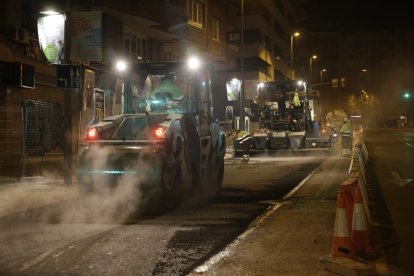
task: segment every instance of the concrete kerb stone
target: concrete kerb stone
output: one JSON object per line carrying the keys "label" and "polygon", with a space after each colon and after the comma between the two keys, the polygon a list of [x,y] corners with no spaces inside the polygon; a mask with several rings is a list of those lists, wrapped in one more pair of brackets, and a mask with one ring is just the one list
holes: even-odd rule
{"label": "concrete kerb stone", "polygon": [[345,276],[352,275],[377,275],[373,264],[368,263],[343,257],[338,257],[334,258],[326,257],[319,260],[324,264],[325,269],[340,275],[347,275]]}

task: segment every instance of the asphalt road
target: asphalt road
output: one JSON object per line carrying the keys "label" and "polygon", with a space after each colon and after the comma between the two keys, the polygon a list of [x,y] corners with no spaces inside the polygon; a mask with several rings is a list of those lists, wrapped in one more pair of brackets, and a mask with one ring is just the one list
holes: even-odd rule
{"label": "asphalt road", "polygon": [[320,165],[326,156],[326,152],[312,151],[285,154],[255,156],[246,164],[237,159],[226,161],[224,187],[219,197],[202,208],[187,207],[159,216],[141,215],[134,219],[125,220],[121,214],[125,206],[112,205],[101,198],[92,200],[76,199],[0,218],[0,275],[54,275],[58,274],[81,275],[179,275],[186,274],[218,252],[244,232],[250,223],[303,180],[307,175]]}
{"label": "asphalt road", "polygon": [[371,129],[366,132],[364,136],[370,157],[368,164],[368,170],[367,181],[369,185],[368,193],[369,191],[370,204],[373,220],[373,225],[379,237],[380,243],[383,247],[385,258],[389,271],[389,275],[412,275],[414,268],[414,199],[414,172],[413,168],[414,160],[414,129],[401,129]]}

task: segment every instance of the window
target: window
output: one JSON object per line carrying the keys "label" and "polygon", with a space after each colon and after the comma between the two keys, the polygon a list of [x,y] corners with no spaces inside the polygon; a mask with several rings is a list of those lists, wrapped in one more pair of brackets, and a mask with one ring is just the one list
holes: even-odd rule
{"label": "window", "polygon": [[241,35],[239,31],[235,31],[227,33],[227,42],[229,43],[233,43],[240,42],[241,38]]}
{"label": "window", "polygon": [[198,27],[203,28],[204,28],[205,22],[205,5],[203,2],[195,0],[188,0],[188,15],[189,23]]}
{"label": "window", "polygon": [[220,40],[220,20],[216,18],[212,18],[212,39],[218,41]]}
{"label": "window", "polygon": [[144,38],[140,38],[140,37],[134,34],[130,33],[125,33],[124,38],[125,36],[124,46],[125,56],[129,58],[135,62],[142,62],[147,60],[147,52],[146,48],[147,42]]}

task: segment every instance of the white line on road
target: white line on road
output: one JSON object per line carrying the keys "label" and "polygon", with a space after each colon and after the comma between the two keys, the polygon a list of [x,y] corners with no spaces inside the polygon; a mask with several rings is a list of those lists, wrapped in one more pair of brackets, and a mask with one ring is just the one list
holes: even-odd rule
{"label": "white line on road", "polygon": [[[243,233],[236,238],[232,243],[227,246],[220,252],[213,256],[204,263],[193,270],[193,273],[203,273],[208,271],[211,267],[217,263],[222,259],[230,255],[231,253],[238,244],[246,239],[249,234],[253,231],[264,221],[285,203],[277,203],[261,216],[259,218],[252,222],[252,226],[248,228],[248,230]],[[314,174],[320,169],[320,166],[314,170],[293,189],[290,193],[283,197],[283,199],[287,199],[291,196]]]}
{"label": "white line on road", "polygon": [[414,145],[409,144],[411,143],[406,143],[406,145],[407,145],[414,148]]}
{"label": "white line on road", "polygon": [[195,273],[203,273],[208,271],[213,265],[217,263],[222,259],[230,255],[231,253],[238,244],[246,239],[249,234],[253,231],[265,220],[273,213],[283,205],[283,203],[279,203],[275,205],[258,220],[254,222],[253,221],[253,226],[252,226],[246,231],[237,237],[234,242],[233,242],[227,246],[222,251],[217,254],[213,256],[203,264],[199,266],[192,271]]}
{"label": "white line on road", "polygon": [[410,179],[402,179],[396,171],[392,171],[391,173],[392,173],[394,179],[398,186],[402,187],[406,185],[407,184],[411,183],[414,180]]}
{"label": "white line on road", "polygon": [[304,179],[293,189],[286,195],[282,198],[284,199],[287,199],[291,197],[305,182],[306,184],[306,181],[316,173],[321,167],[320,165],[319,167],[318,167],[314,170]]}

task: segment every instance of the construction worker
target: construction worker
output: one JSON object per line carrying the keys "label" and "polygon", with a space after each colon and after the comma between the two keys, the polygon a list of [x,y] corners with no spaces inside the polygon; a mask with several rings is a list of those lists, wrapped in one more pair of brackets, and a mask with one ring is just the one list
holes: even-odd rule
{"label": "construction worker", "polygon": [[351,154],[352,148],[352,127],[350,122],[349,119],[345,118],[340,128],[340,132],[342,137],[342,152],[341,150],[342,155],[347,155]]}
{"label": "construction worker", "polygon": [[298,93],[295,92],[293,98],[292,103],[295,108],[300,108],[301,106],[300,99]]}
{"label": "construction worker", "polygon": [[236,134],[234,138],[234,148],[240,148],[240,146],[243,150],[243,161],[249,161],[250,147],[251,149],[252,142],[253,140],[249,132],[242,130],[236,130]]}
{"label": "construction worker", "polygon": [[350,122],[349,119],[345,118],[343,121],[342,126],[341,124],[340,130],[341,134],[350,135],[351,135],[352,127]]}
{"label": "construction worker", "polygon": [[171,76],[166,76],[162,81],[161,85],[157,87],[151,92],[150,97],[150,98],[155,99],[159,99],[165,97],[166,97],[171,100],[180,101],[183,97],[183,95],[179,88],[175,85],[173,81]]}

